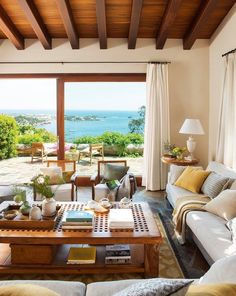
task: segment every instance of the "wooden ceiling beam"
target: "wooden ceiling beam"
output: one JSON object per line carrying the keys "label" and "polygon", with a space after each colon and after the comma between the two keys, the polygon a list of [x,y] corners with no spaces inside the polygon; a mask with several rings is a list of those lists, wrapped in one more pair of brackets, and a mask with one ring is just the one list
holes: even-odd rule
{"label": "wooden ceiling beam", "polygon": [[105,0],[96,0],[96,8],[97,22],[99,39],[100,45],[100,49],[107,49],[107,39],[106,20],[106,15]]}
{"label": "wooden ceiling beam", "polygon": [[57,6],[63,22],[67,35],[71,45],[72,49],[79,49],[79,39],[77,31],[75,25],[73,17],[72,12],[70,5],[69,0],[56,0]]}
{"label": "wooden ceiling beam", "polygon": [[52,41],[47,29],[37,9],[37,8],[32,0],[17,0],[25,14],[33,29],[39,40],[42,44],[45,50],[46,49],[52,49],[52,44],[51,46]]}
{"label": "wooden ceiling beam", "polygon": [[140,20],[142,7],[143,5],[143,0],[133,0],[132,5],[131,18],[129,30],[128,45],[128,49],[135,49],[136,45],[136,42],[138,34]]}
{"label": "wooden ceiling beam", "polygon": [[200,32],[200,31],[205,24],[206,26],[207,21],[210,16],[210,15],[216,6],[218,2],[219,1],[213,0],[205,0],[203,4],[200,8],[194,20],[190,29],[185,36],[183,42],[183,48],[187,50],[191,48],[198,37]]}
{"label": "wooden ceiling beam", "polygon": [[23,37],[17,29],[1,5],[0,6],[0,27],[3,32],[6,36],[14,45],[17,49],[22,50],[24,49],[24,39]]}
{"label": "wooden ceiling beam", "polygon": [[163,17],[159,32],[158,33],[156,41],[156,49],[163,49],[164,46],[168,36],[168,32],[169,30],[172,26],[175,20],[180,7],[183,1],[184,0],[169,0],[168,4]]}

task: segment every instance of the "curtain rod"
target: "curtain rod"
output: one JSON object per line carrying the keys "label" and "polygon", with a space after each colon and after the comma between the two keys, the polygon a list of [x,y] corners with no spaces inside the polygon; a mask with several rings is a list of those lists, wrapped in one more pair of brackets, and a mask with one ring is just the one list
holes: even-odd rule
{"label": "curtain rod", "polygon": [[8,62],[0,61],[0,64],[63,64],[61,65],[66,64],[169,64],[172,62],[164,61],[129,61],[131,62],[125,61],[115,61],[111,62],[107,61],[96,61],[98,62],[84,61],[78,62],[68,61],[62,62],[64,61],[52,61],[44,62],[46,61],[38,62]]}
{"label": "curtain rod", "polygon": [[235,52],[236,50],[236,48],[234,48],[234,49],[223,54],[222,53],[222,57],[226,56],[227,55]]}

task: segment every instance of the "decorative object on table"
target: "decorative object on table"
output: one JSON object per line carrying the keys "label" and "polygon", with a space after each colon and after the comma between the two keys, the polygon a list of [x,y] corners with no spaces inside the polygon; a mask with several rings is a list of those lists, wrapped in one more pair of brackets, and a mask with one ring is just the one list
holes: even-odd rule
{"label": "decorative object on table", "polygon": [[184,134],[188,134],[190,135],[188,140],[187,141],[187,147],[190,154],[188,157],[189,160],[193,160],[195,159],[193,153],[195,150],[196,146],[196,142],[193,137],[192,135],[203,135],[205,134],[203,128],[199,119],[185,119],[185,120],[179,132],[180,133]]}
{"label": "decorative object on table", "polygon": [[175,157],[172,153],[172,150],[176,147],[175,144],[171,144],[171,143],[167,141],[168,142],[164,142],[164,147],[163,145],[164,151],[164,157],[174,158]]}
{"label": "decorative object on table", "polygon": [[14,199],[14,200],[17,204],[21,204],[19,211],[24,215],[28,215],[30,211],[31,207],[29,203],[26,198],[26,189],[23,189],[19,187],[15,186],[13,190],[14,194],[15,194]]}
{"label": "decorative object on table", "polygon": [[92,200],[90,201],[89,201],[85,207],[85,210],[92,210],[96,213],[105,214],[109,212],[109,208],[107,208],[103,207],[100,203],[99,205],[99,202]]}
{"label": "decorative object on table", "polygon": [[5,211],[4,211],[3,215],[4,219],[11,220],[13,220],[18,214],[19,213],[18,210],[7,210]]}
{"label": "decorative object on table", "polygon": [[125,197],[121,199],[119,203],[119,207],[122,208],[127,209],[128,207],[129,209],[132,203],[132,199],[128,198],[129,197]]}
{"label": "decorative object on table", "polygon": [[70,248],[69,255],[68,254],[67,264],[94,264],[96,260],[96,247],[91,247],[85,246],[87,247],[74,247]]}
{"label": "decorative object on table", "polygon": [[131,209],[111,209],[108,216],[108,224],[110,229],[122,229],[133,230],[134,228],[134,221],[133,214]]}
{"label": "decorative object on table", "polygon": [[34,220],[38,221],[36,220],[41,220],[42,216],[42,212],[40,208],[37,206],[33,205],[30,211],[29,216],[30,220]]}
{"label": "decorative object on table", "polygon": [[107,209],[110,209],[112,206],[112,204],[108,198],[101,198],[103,199],[99,200],[99,204],[103,207]]}
{"label": "decorative object on table", "polygon": [[56,215],[56,201],[54,198],[55,191],[59,188],[60,184],[57,185],[54,191],[53,191],[51,186],[50,185],[50,178],[51,177],[40,174],[36,176],[31,180],[32,182],[31,184],[36,192],[37,193],[41,194],[42,198],[43,198],[42,207],[42,215],[46,217],[52,217]]}
{"label": "decorative object on table", "polygon": [[90,212],[86,211],[82,211],[73,210],[69,211],[66,211],[64,214],[62,221],[62,229],[65,230],[73,229],[74,230],[78,230],[82,229],[87,230],[91,230],[93,229],[94,219],[94,214]]}
{"label": "decorative object on table", "polygon": [[115,245],[107,245],[106,247],[105,260],[105,264],[124,264],[131,263],[131,257],[130,246],[127,244],[117,245],[117,244]]}
{"label": "decorative object on table", "polygon": [[174,148],[173,148],[172,152],[172,156],[173,156],[178,159],[181,160],[184,158],[184,152],[186,151],[186,147],[176,147]]}

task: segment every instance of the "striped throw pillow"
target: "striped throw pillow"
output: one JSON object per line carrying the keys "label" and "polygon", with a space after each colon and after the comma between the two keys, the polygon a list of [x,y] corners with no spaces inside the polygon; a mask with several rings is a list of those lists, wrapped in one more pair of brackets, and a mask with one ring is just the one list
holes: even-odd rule
{"label": "striped throw pillow", "polygon": [[227,189],[228,186],[231,179],[220,175],[214,172],[211,172],[204,182],[201,188],[202,193],[208,196],[212,199],[216,197],[222,190]]}

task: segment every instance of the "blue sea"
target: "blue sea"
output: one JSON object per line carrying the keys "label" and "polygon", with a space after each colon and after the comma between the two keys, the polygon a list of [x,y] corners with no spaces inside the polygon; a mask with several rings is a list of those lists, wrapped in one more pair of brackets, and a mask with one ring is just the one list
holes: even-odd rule
{"label": "blue sea", "polygon": [[[112,111],[82,110],[65,110],[65,115],[74,116],[86,116],[93,115],[100,119],[97,121],[65,121],[65,140],[68,142],[72,142],[76,138],[81,136],[92,135],[99,135],[106,131],[115,131],[123,133],[129,133],[128,124],[131,119],[138,118],[138,111]],[[52,118],[51,123],[45,124],[37,127],[42,127],[55,134],[56,134],[56,115],[55,110],[1,110],[0,113],[8,114],[13,116],[18,115],[48,115]]]}

